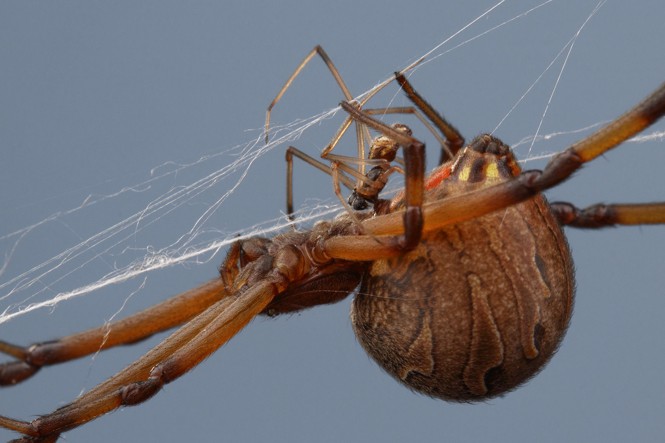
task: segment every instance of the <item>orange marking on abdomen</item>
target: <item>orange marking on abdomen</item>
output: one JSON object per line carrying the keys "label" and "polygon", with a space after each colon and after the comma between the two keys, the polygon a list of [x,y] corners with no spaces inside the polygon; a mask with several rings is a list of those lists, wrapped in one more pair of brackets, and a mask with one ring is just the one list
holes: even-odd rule
{"label": "orange marking on abdomen", "polygon": [[436,188],[442,181],[446,179],[451,175],[452,169],[452,164],[444,164],[438,168],[434,169],[430,175],[426,178],[424,186],[426,190],[430,190]]}

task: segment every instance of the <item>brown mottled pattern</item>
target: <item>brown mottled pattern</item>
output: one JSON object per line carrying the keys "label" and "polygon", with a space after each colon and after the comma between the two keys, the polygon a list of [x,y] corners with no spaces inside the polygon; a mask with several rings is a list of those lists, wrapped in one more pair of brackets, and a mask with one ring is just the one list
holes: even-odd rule
{"label": "brown mottled pattern", "polygon": [[[353,306],[352,319],[359,341],[371,356],[389,373],[413,389],[435,397],[459,401],[473,401],[499,395],[514,388],[536,374],[555,352],[566,330],[572,310],[574,284],[571,258],[565,238],[542,196],[486,216],[427,234],[414,251],[399,257],[375,262],[362,284]],[[448,180],[429,197],[465,192],[489,184],[485,182],[472,183],[456,179]],[[475,170],[469,177],[477,179]],[[494,178],[492,183],[506,178]],[[476,168],[480,163],[472,159]]]}

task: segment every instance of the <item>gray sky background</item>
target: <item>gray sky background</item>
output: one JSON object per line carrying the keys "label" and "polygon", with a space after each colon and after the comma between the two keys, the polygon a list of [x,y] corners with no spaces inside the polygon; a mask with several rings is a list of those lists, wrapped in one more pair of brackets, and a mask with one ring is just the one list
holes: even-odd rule
{"label": "gray sky background", "polygon": [[[4,258],[0,285],[144,208],[155,198],[229,165],[235,158],[229,149],[259,137],[267,105],[303,56],[318,42],[325,47],[354,93],[360,93],[434,47],[492,6],[495,1],[437,2],[168,2],[1,2],[0,7],[0,208],[0,246]],[[277,319],[257,319],[226,347],[143,405],[118,411],[66,434],[67,442],[166,441],[387,441],[661,441],[665,431],[664,413],[665,327],[665,227],[614,228],[598,232],[568,231],[579,280],[573,323],[559,353],[538,377],[504,398],[474,405],[449,404],[414,394],[392,380],[366,356],[354,338],[348,317],[349,301]],[[469,138],[496,126],[585,21],[598,1],[554,1],[482,37],[481,33],[538,5],[538,1],[508,1],[435,53],[443,54],[410,77],[416,88]],[[664,81],[665,2],[644,0],[639,2],[608,1],[584,28],[573,49],[540,132],[568,132],[613,119]],[[214,277],[225,250],[215,256],[154,273],[0,325],[0,339],[26,344],[53,338],[103,323],[120,310],[121,317]],[[665,199],[664,142],[627,145],[602,157],[549,196],[583,205],[604,201],[634,202]],[[87,265],[80,261],[40,280],[48,296],[85,285],[155,248],[173,244],[240,176],[234,175],[161,218],[149,217],[107,251],[103,245],[90,251]],[[25,419],[61,406],[134,360],[162,337],[45,370],[25,384],[0,391],[0,414]],[[241,184],[206,223],[201,243],[277,217],[284,211],[284,145],[257,159]],[[320,60],[314,60],[274,112],[276,125],[311,116],[336,105],[342,97]],[[559,59],[495,133],[510,145],[536,131],[562,64]],[[329,178],[298,163],[295,176],[297,204],[334,199]],[[295,144],[315,156],[336,130],[342,114],[306,132]],[[562,135],[535,145],[533,155],[560,150],[588,132]],[[90,194],[95,204],[42,224],[20,239],[9,234],[81,204]],[[40,290],[38,286],[0,301],[0,311]],[[373,104],[406,103],[393,86]],[[146,184],[146,180],[205,157],[203,162]],[[352,155],[351,140],[339,152]],[[433,142],[429,158],[439,158]],[[412,127],[429,142],[422,127]],[[543,162],[529,162],[525,167],[541,167]],[[0,431],[0,441],[14,434]],[[516,155],[528,156],[526,145]],[[456,49],[460,42],[481,36]],[[665,130],[663,121],[653,130]]]}

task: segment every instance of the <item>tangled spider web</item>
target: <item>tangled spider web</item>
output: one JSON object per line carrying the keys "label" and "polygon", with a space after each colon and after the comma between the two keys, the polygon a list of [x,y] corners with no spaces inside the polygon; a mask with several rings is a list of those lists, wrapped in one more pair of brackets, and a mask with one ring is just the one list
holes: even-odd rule
{"label": "tangled spider web", "polygon": [[[217,221],[224,218],[225,211],[233,211],[237,191],[254,171],[254,165],[272,151],[300,139],[304,133],[339,114],[339,108],[335,107],[306,118],[273,128],[270,143],[264,144],[260,130],[248,141],[228,149],[223,149],[187,164],[167,162],[152,169],[148,178],[132,186],[123,186],[115,192],[88,195],[80,204],[60,210],[27,226],[0,235],[3,253],[0,269],[0,324],[38,309],[52,308],[65,301],[88,295],[103,288],[136,279],[145,278],[156,271],[176,266],[190,266],[221,262],[221,253],[233,242],[254,236],[270,236],[289,228],[290,222],[283,214],[250,226],[215,228]],[[548,5],[555,0],[547,0],[505,20],[478,29],[478,24],[491,15],[504,4],[505,0],[497,3],[405,67],[411,73],[421,69],[428,69],[431,64],[458,49],[474,43]],[[44,229],[54,226],[64,226],[81,238],[57,253],[23,269],[13,269],[17,254],[30,248],[43,234]],[[551,88],[550,100],[554,94],[576,40],[588,22],[606,1],[599,1],[596,7],[570,38],[542,69],[541,73],[507,112],[507,118],[545,74],[554,70],[559,73]],[[75,220],[87,219],[89,213],[104,205],[123,199],[137,200],[136,210],[87,234],[75,226]],[[299,207],[296,217],[299,224],[309,224],[319,219],[329,218],[342,209],[338,202],[332,196],[326,200],[310,201]],[[530,153],[534,143],[566,135],[584,134],[603,122],[579,129],[542,134],[540,126],[530,135],[515,143],[512,147],[529,146],[528,160],[547,158],[550,154],[534,155]],[[173,237],[159,243],[152,241],[151,230],[161,225],[174,223],[172,217],[186,211],[190,216]],[[392,80],[392,75],[359,96],[365,97]],[[663,132],[638,136],[635,140],[663,139]],[[222,166],[203,173],[206,167],[218,164]],[[92,264],[104,264],[95,272],[91,272]],[[545,104],[541,123],[548,111]]]}

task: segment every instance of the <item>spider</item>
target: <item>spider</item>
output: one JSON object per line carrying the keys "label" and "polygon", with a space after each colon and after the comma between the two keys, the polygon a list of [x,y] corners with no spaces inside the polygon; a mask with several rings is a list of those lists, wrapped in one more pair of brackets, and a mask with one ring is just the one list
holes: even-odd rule
{"label": "spider", "polygon": [[[16,359],[0,366],[0,385],[14,385],[34,375],[41,367],[71,360],[114,346],[131,343],[181,324],[180,328],[133,364],[63,407],[29,422],[0,416],[0,426],[25,435],[20,441],[54,442],[63,433],[115,409],[141,403],[201,362],[261,313],[275,315],[338,301],[360,287],[353,304],[352,324],[362,346],[391,375],[414,390],[450,401],[476,401],[498,396],[524,383],[544,366],[559,346],[570,320],[574,287],[572,261],[561,225],[595,228],[616,225],[665,223],[665,203],[597,205],[581,210],[568,203],[548,203],[541,192],[563,182],[582,166],[657,121],[665,112],[665,83],[627,113],[556,155],[543,170],[521,171],[509,147],[492,135],[482,134],[465,146],[461,134],[416,92],[402,71],[394,77],[415,107],[362,110],[368,98],[354,102],[336,69],[321,47],[316,47],[295,71],[268,109],[267,128],[271,109],[303,67],[317,53],[325,61],[347,98],[340,105],[349,116],[321,157],[332,161],[330,167],[291,147],[287,152],[287,210],[292,213],[292,157],[300,158],[331,175],[336,193],[341,199],[340,183],[354,190],[345,211],[332,220],[320,222],[308,230],[286,232],[271,238],[253,238],[232,245],[216,279],[114,323],[52,341],[24,347],[0,341],[0,351]],[[442,133],[442,158],[438,167],[425,176],[424,145],[403,125],[388,126],[373,117],[381,113],[413,113]],[[330,153],[352,122],[357,122],[359,158],[355,160]],[[405,189],[389,200],[378,198],[389,176],[396,171],[405,173]],[[367,127],[383,134],[371,142],[370,155],[363,158]],[[392,165],[397,147],[403,149],[404,167]]]}

